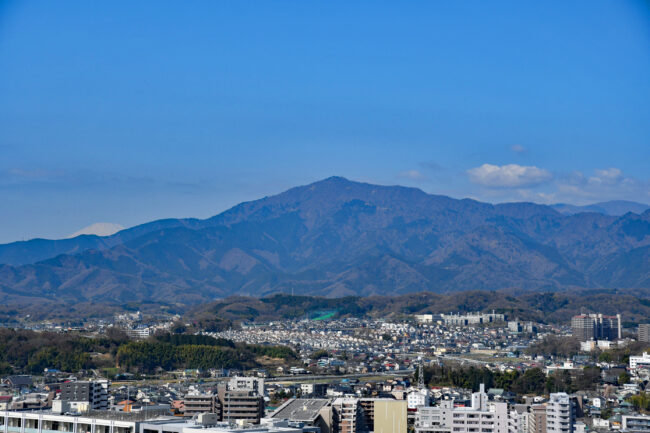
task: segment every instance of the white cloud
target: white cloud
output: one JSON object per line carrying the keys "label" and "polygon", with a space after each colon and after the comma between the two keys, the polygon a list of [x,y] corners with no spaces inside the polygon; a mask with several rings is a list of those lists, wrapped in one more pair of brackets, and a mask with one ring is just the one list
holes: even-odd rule
{"label": "white cloud", "polygon": [[594,170],[595,175],[589,178],[589,183],[594,185],[609,184],[615,184],[624,179],[622,175],[622,171],[620,169],[612,167],[607,169],[598,169]]}
{"label": "white cloud", "polygon": [[553,179],[553,175],[549,171],[533,166],[523,166],[516,164],[509,164],[501,166],[489,164],[486,163],[478,167],[473,168],[467,171],[471,181],[477,184],[489,187],[504,188],[516,188],[536,186],[549,181]]}
{"label": "white cloud", "polygon": [[524,146],[517,144],[510,146],[510,150],[516,153],[521,154],[526,153],[527,151],[527,150]]}
{"label": "white cloud", "polygon": [[400,172],[398,176],[402,178],[405,178],[413,180],[421,180],[425,178],[426,177],[421,171],[417,170],[406,170],[401,172]]}
{"label": "white cloud", "polygon": [[640,201],[646,204],[650,199],[650,181],[626,176],[619,168],[612,167],[604,169],[595,169],[590,177],[577,170],[569,175],[559,178],[555,185],[556,189],[555,193],[558,201],[581,204],[610,200],[625,200]]}

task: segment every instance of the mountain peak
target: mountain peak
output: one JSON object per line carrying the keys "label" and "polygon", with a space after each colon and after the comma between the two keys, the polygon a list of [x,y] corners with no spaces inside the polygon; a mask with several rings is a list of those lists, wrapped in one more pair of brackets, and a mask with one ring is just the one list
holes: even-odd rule
{"label": "mountain peak", "polygon": [[0,299],[15,300],[42,298],[104,300],[119,302],[156,297],[190,303],[236,294],[263,296],[295,288],[296,293],[333,296],[402,293],[428,289],[440,291],[511,288],[526,290],[609,287],[650,288],[645,266],[650,256],[650,225],[645,217],[631,214],[619,219],[595,212],[566,216],[547,206],[528,203],[490,204],[429,194],[413,187],[372,185],[334,176],[275,195],[240,204],[208,220],[161,220],[134,227],[108,237],[86,236],[60,241],[36,241],[0,246],[0,290]]}
{"label": "mountain peak", "polygon": [[314,182],[316,183],[352,183],[354,182],[342,176],[331,176],[326,178],[319,181]]}

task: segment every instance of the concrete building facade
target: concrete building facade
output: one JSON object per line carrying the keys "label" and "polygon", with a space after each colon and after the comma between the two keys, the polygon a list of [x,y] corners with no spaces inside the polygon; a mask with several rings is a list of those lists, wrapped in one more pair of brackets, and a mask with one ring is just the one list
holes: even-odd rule
{"label": "concrete building facade", "polygon": [[438,406],[430,407],[422,407],[418,409],[415,422],[415,433],[447,433],[451,432],[460,433],[508,433],[508,408],[507,403],[501,403],[489,402],[482,383],[479,392],[473,393],[470,407],[454,407],[454,400],[443,400]]}
{"label": "concrete building facade", "polygon": [[643,342],[650,343],[650,323],[646,324],[640,324],[638,328],[638,341]]}
{"label": "concrete building facade", "polygon": [[373,433],[407,433],[407,402],[403,400],[379,400],[375,402],[374,409]]}
{"label": "concrete building facade", "polygon": [[574,433],[575,414],[575,410],[573,402],[569,395],[565,393],[552,393],[546,406],[546,429],[547,433]]}
{"label": "concrete building facade", "polygon": [[72,410],[77,410],[80,405],[86,405],[93,410],[106,410],[108,407],[108,390],[109,382],[106,380],[99,380],[95,381],[84,381],[64,382],[61,386],[60,400],[68,402]]}
{"label": "concrete building facade", "polygon": [[547,427],[547,421],[546,406],[540,404],[538,405],[532,405],[530,411],[528,422],[528,433],[546,433]]}
{"label": "concrete building facade", "polygon": [[609,316],[601,314],[581,314],[573,317],[571,322],[572,332],[573,336],[581,341],[598,340],[617,340],[622,338],[621,318],[620,314],[613,316]]}
{"label": "concrete building facade", "polygon": [[184,408],[183,414],[186,416],[193,416],[202,413],[216,414],[221,420],[222,416],[222,406],[217,394],[189,394],[185,396],[183,404]]}

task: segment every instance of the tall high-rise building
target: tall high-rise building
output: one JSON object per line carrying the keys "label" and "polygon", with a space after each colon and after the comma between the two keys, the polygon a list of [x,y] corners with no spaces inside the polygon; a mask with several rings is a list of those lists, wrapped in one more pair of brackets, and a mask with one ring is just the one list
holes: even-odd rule
{"label": "tall high-rise building", "polygon": [[583,314],[573,317],[571,323],[573,336],[577,338],[581,341],[598,340],[616,340],[622,338],[621,319],[620,313],[615,316],[609,316],[601,314]]}
{"label": "tall high-rise building", "polygon": [[650,324],[640,324],[638,330],[638,341],[643,342],[650,343]]}
{"label": "tall high-rise building", "polygon": [[595,331],[594,328],[593,319],[586,315],[573,316],[571,323],[572,331],[573,338],[574,337],[581,341],[586,341],[593,340]]}

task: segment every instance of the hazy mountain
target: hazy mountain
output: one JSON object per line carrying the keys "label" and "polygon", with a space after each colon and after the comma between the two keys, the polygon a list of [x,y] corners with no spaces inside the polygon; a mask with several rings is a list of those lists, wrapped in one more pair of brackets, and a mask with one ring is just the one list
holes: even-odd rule
{"label": "hazy mountain", "polygon": [[94,223],[75,232],[67,238],[72,238],[83,235],[109,236],[125,229],[120,224],[101,222],[97,222],[99,223]]}
{"label": "hazy mountain", "polygon": [[618,200],[596,203],[589,205],[581,206],[566,204],[558,204],[552,205],[553,208],[562,213],[567,214],[574,214],[584,212],[594,212],[606,215],[621,216],[629,212],[640,214],[650,209],[650,205],[640,203],[631,201]]}
{"label": "hazy mountain", "polygon": [[6,244],[0,244],[0,264],[16,265],[31,264],[63,254],[77,254],[89,250],[102,250],[118,245],[152,231],[181,226],[192,227],[199,220],[187,219],[182,220],[176,219],[165,219],[151,222],[123,230],[110,236],[100,237],[102,236],[83,234],[75,237],[58,240],[36,239],[14,242]]}
{"label": "hazy mountain", "polygon": [[[512,288],[524,290],[587,288],[650,288],[650,210],[640,215],[629,213],[619,217],[595,213],[565,215],[548,206],[524,203],[494,205],[427,194],[416,188],[371,185],[334,177],[273,196],[241,204],[208,220],[164,220],[129,229],[105,238],[82,236],[78,243],[56,248],[76,248],[79,254],[64,254],[37,263],[20,266],[0,265],[0,302],[14,302],[42,297],[79,301],[106,301],[155,300],[190,303],[236,294],[259,296],[278,292],[334,296],[408,293],[421,290],[440,291]],[[23,260],[38,255],[31,251],[32,244],[24,243],[19,250]],[[34,246],[42,256],[50,247]]]}

